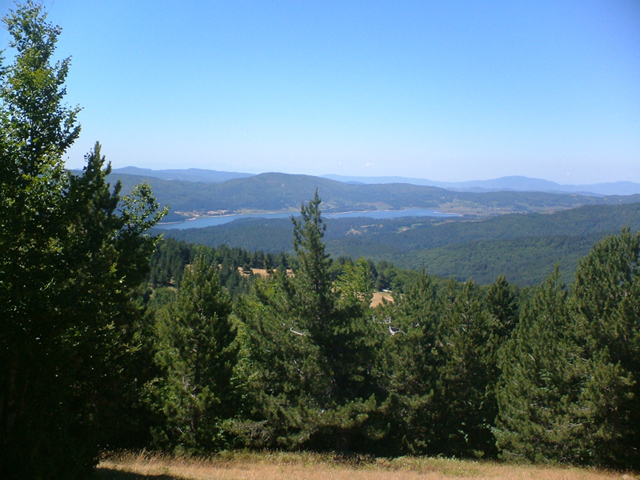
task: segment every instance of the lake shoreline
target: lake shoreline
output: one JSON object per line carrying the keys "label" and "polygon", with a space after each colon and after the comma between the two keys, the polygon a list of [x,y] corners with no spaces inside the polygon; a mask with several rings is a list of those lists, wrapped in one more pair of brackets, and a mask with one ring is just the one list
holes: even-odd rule
{"label": "lake shoreline", "polygon": [[[223,225],[239,219],[252,218],[275,219],[287,218],[292,216],[296,217],[296,212],[285,212],[255,213],[240,213],[194,217],[180,221],[160,223],[155,228],[162,229],[189,229]],[[399,209],[397,210],[379,210],[336,212],[323,213],[323,217],[331,219],[340,218],[361,218],[384,219],[406,217],[434,217],[438,218],[455,217],[460,216],[459,214],[449,213],[427,209]]]}

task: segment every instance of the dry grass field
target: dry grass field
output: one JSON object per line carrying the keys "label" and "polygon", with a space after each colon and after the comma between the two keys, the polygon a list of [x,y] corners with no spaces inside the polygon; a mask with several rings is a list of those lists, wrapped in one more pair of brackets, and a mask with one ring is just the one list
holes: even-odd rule
{"label": "dry grass field", "polygon": [[374,292],[373,295],[371,304],[371,308],[374,308],[379,305],[383,303],[383,300],[386,300],[388,302],[394,302],[393,297],[391,293],[387,292]]}
{"label": "dry grass field", "polygon": [[209,480],[377,480],[512,479],[571,480],[623,480],[640,479],[640,477],[630,473],[609,472],[601,470],[555,467],[505,465],[491,462],[477,462],[426,458],[370,459],[358,462],[337,460],[330,456],[313,454],[268,453],[239,453],[221,455],[208,459],[192,459],[163,456],[143,453],[107,456],[98,466],[97,475],[98,480],[176,480],[180,479]]}

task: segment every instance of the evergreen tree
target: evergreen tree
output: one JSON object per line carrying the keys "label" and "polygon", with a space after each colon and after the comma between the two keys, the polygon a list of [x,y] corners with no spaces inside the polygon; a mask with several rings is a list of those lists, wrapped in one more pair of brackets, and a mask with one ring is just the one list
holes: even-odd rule
{"label": "evergreen tree", "polygon": [[14,64],[1,68],[0,89],[0,223],[0,477],[5,478],[80,478],[88,473],[97,460],[98,447],[109,440],[111,428],[121,426],[119,408],[131,399],[135,377],[128,374],[135,347],[134,328],[142,312],[133,300],[146,273],[155,241],[143,233],[162,217],[147,186],[136,187],[130,195],[120,198],[118,185],[111,191],[105,179],[109,171],[98,145],[87,157],[87,165],[81,175],[66,173],[62,156],[80,133],[76,120],[78,108],[67,108],[63,103],[69,59],[51,65],[60,29],[48,23],[41,6],[29,1],[3,18],[17,53]]}
{"label": "evergreen tree", "polygon": [[577,336],[584,349],[584,356],[587,360],[585,367],[585,377],[580,399],[582,431],[582,455],[586,463],[630,467],[640,465],[640,351],[640,280],[638,276],[640,249],[640,235],[625,228],[619,235],[611,236],[598,243],[580,263],[576,273],[573,307],[575,311]]}
{"label": "evergreen tree", "polygon": [[583,376],[581,358],[583,353],[575,338],[573,323],[567,303],[567,292],[557,268],[539,288],[530,302],[523,308],[520,320],[511,338],[500,352],[501,379],[497,394],[499,406],[499,414],[495,431],[497,445],[504,459],[521,459],[533,462],[555,461],[559,462],[576,463],[580,461],[579,440],[580,427],[579,410],[580,383]]}
{"label": "evergreen tree", "polygon": [[236,424],[235,432],[249,445],[261,448],[283,448],[292,449],[307,444],[314,430],[318,411],[318,403],[314,397],[314,392],[329,389],[329,380],[324,374],[318,362],[320,355],[319,348],[310,340],[309,335],[290,313],[290,281],[283,270],[277,270],[274,278],[256,280],[249,295],[240,297],[235,310],[243,325],[243,359],[241,369],[247,399],[244,408],[245,420]]}
{"label": "evergreen tree", "polygon": [[155,434],[160,445],[176,447],[180,449],[209,451],[222,445],[223,438],[222,422],[233,414],[237,400],[234,396],[234,388],[231,382],[237,360],[236,328],[230,318],[232,300],[221,289],[216,266],[210,263],[202,256],[197,256],[192,265],[186,266],[176,300],[159,312],[157,324],[157,348],[156,361],[165,373],[155,386],[158,408],[162,411],[165,421]]}
{"label": "evergreen tree", "polygon": [[237,313],[246,325],[247,377],[252,403],[251,419],[243,427],[250,443],[259,446],[348,450],[364,447],[364,443],[373,433],[368,430],[367,420],[377,406],[371,376],[375,347],[375,336],[371,334],[371,325],[364,316],[363,302],[370,294],[368,280],[361,282],[365,270],[349,272],[350,280],[345,280],[335,289],[329,274],[330,261],[322,241],[325,228],[319,207],[320,201],[316,190],[315,198],[301,208],[302,220],[294,220],[294,244],[299,266],[290,278],[284,270],[278,270],[273,279],[256,281],[252,295],[240,302]]}
{"label": "evergreen tree", "polygon": [[171,238],[163,238],[158,245],[151,258],[151,270],[150,283],[155,288],[162,286],[172,286],[179,287],[181,279],[185,266],[191,262],[195,255],[195,249],[192,245],[188,245],[183,241],[177,241]]}
{"label": "evergreen tree", "polygon": [[486,308],[488,312],[494,319],[500,341],[505,340],[510,336],[518,321],[518,313],[519,305],[517,292],[507,281],[504,275],[500,275],[495,282],[490,285],[487,291],[485,301]]}
{"label": "evergreen tree", "polygon": [[388,452],[398,454],[409,454],[433,452],[437,450],[435,431],[439,428],[435,422],[436,414],[433,403],[438,357],[436,349],[437,335],[442,305],[433,281],[423,271],[406,289],[406,293],[394,295],[395,303],[378,309],[377,313],[381,326],[387,337],[385,342],[377,379],[389,396],[385,406],[385,415],[390,428],[383,443]]}
{"label": "evergreen tree", "polygon": [[434,391],[434,407],[437,413],[436,422],[438,428],[435,434],[438,453],[460,456],[481,456],[494,454],[494,441],[491,429],[497,412],[497,403],[495,397],[495,385],[497,376],[496,353],[498,347],[496,331],[499,327],[484,305],[480,289],[470,279],[461,287],[452,281],[445,291],[444,306],[437,334],[437,352],[439,363],[436,374],[437,379]]}
{"label": "evergreen tree", "polygon": [[625,229],[621,234],[604,239],[579,263],[573,297],[568,298],[557,282],[557,273],[538,291],[531,304],[526,308],[512,338],[505,347],[501,355],[502,377],[499,395],[500,412],[496,437],[504,457],[523,457],[531,461],[555,461],[595,465],[631,467],[640,464],[637,440],[639,409],[637,375],[639,364],[639,328],[640,298],[637,277],[639,245],[638,236]]}
{"label": "evergreen tree", "polygon": [[314,338],[322,342],[327,335],[334,309],[335,298],[332,292],[332,284],[329,273],[329,269],[331,262],[322,240],[326,227],[319,208],[321,201],[316,190],[314,198],[306,205],[301,205],[301,221],[291,218],[294,226],[293,235],[293,245],[300,266],[295,270],[296,298],[292,305],[295,309],[297,315],[301,315]]}

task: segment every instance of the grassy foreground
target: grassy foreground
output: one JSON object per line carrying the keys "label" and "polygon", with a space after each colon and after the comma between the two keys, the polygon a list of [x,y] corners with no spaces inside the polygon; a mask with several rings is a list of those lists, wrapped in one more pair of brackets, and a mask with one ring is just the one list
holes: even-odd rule
{"label": "grassy foreground", "polygon": [[558,467],[519,465],[508,465],[491,462],[478,462],[415,457],[405,457],[394,459],[339,460],[331,456],[307,453],[228,453],[205,459],[184,458],[142,453],[127,453],[109,456],[102,460],[97,469],[97,480],[176,480],[180,479],[209,480],[330,480],[437,480],[453,478],[458,479],[531,479],[554,480],[592,480],[635,479],[640,477],[630,473],[609,472],[601,470]]}

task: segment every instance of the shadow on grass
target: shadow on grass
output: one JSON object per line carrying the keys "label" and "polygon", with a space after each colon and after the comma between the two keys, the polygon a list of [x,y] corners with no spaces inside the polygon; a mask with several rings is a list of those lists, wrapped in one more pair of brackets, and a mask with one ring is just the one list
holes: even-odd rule
{"label": "shadow on grass", "polygon": [[106,468],[97,468],[94,477],[97,480],[182,480],[181,478],[163,474],[155,475],[150,474],[146,475],[136,473],[126,472],[114,469]]}

